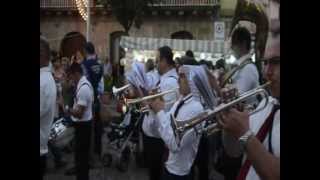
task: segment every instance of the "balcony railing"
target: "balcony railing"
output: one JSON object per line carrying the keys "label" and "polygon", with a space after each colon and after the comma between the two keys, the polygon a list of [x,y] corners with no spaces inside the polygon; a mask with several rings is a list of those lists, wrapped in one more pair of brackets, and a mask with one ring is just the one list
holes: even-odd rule
{"label": "balcony railing", "polygon": [[[219,4],[219,0],[160,0],[160,1],[151,5],[151,6],[156,7],[190,7],[209,6],[214,6]],[[63,9],[75,9],[77,8],[76,4],[76,0],[40,0],[40,8],[44,8]],[[93,4],[95,4],[93,0],[90,1],[91,7],[98,7]]]}
{"label": "balcony railing", "polygon": [[[76,0],[40,0],[40,8],[46,8],[63,9],[75,9],[77,8],[76,4]],[[91,0],[90,2],[90,6],[93,7],[94,5],[94,1]]]}
{"label": "balcony railing", "polygon": [[151,6],[158,7],[185,7],[202,6],[214,6],[219,4],[219,0],[160,0],[160,2],[159,3],[155,3]]}

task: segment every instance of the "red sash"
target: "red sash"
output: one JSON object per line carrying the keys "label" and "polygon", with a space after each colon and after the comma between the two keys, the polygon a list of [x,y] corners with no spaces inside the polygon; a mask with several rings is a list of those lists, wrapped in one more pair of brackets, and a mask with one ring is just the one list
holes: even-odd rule
{"label": "red sash", "polygon": [[[260,142],[263,143],[269,131],[273,124],[273,122],[274,116],[278,109],[280,109],[280,106],[276,105],[275,104],[272,111],[262,126],[259,130],[256,136],[257,140],[258,138]],[[238,177],[237,175],[237,180],[245,180],[251,166],[251,161],[247,158],[245,162],[241,168]]]}

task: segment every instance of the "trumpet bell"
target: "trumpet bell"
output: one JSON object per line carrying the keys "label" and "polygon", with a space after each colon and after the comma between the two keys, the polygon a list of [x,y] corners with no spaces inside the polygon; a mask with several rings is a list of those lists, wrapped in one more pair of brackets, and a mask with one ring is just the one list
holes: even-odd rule
{"label": "trumpet bell", "polygon": [[127,89],[132,85],[128,84],[119,88],[117,88],[114,86],[112,87],[112,91],[114,95],[116,95],[122,91],[123,91]]}

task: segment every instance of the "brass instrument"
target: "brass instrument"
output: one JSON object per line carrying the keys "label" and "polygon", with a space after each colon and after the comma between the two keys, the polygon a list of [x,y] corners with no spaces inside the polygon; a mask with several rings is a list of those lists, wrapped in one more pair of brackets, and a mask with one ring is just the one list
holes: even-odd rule
{"label": "brass instrument", "polygon": [[195,117],[185,121],[177,121],[172,115],[171,118],[171,123],[173,127],[174,132],[178,140],[181,141],[181,140],[183,136],[188,130],[193,129],[198,133],[206,133],[211,134],[216,131],[220,130],[217,125],[217,122],[215,121],[211,123],[206,127],[202,127],[202,123],[205,122],[212,121],[215,116],[221,112],[246,101],[249,99],[254,96],[261,95],[262,97],[266,99],[265,104],[260,108],[249,112],[250,115],[260,111],[265,108],[268,104],[268,96],[269,96],[268,92],[264,89],[266,86],[270,85],[270,82],[267,83],[258,87],[254,89],[241,94],[241,95],[234,100],[231,101],[227,103],[223,103],[214,108],[214,110],[208,109],[201,113]]}
{"label": "brass instrument", "polygon": [[[180,88],[174,88],[170,90],[169,90],[156,94],[143,97],[139,98],[132,99],[124,98],[124,103],[125,103],[123,108],[125,112],[127,110],[129,106],[143,102],[149,100],[164,96],[165,95],[171,93],[175,93]],[[139,109],[140,112],[145,112],[149,111],[149,107],[146,106]],[[169,104],[175,103],[173,102],[169,102],[167,103],[166,104],[166,105]]]}
{"label": "brass instrument", "polygon": [[[250,2],[247,0],[237,0],[237,2],[231,25],[231,30],[229,36],[233,33],[239,21],[249,21],[255,24],[256,25],[255,42],[255,52],[257,61],[256,63],[258,70],[262,69],[259,61],[264,54],[264,51],[268,35],[269,22],[267,16],[263,10],[263,6],[260,4],[254,2]],[[224,76],[220,87],[224,87],[230,80],[233,74],[244,66],[241,65],[240,66],[234,69],[233,69]]]}
{"label": "brass instrument", "polygon": [[[259,59],[263,56],[267,38],[268,37],[268,33],[269,23],[268,18],[266,14],[263,10],[263,6],[254,2],[250,2],[246,0],[238,0],[236,5],[234,14],[231,25],[231,29],[234,29],[237,24],[241,21],[249,21],[255,24],[256,26],[256,42],[255,44],[256,58]],[[230,35],[232,32],[234,31],[230,31]]]}
{"label": "brass instrument", "polygon": [[116,95],[121,92],[127,89],[132,85],[130,84],[126,84],[128,85],[125,85],[119,88],[117,88],[114,86],[112,87],[112,91],[114,95]]}
{"label": "brass instrument", "polygon": [[224,75],[221,83],[221,88],[225,87],[225,86],[230,80],[234,74],[248,64],[252,62],[249,60],[247,60],[245,61],[238,66],[234,68],[228,72]]}

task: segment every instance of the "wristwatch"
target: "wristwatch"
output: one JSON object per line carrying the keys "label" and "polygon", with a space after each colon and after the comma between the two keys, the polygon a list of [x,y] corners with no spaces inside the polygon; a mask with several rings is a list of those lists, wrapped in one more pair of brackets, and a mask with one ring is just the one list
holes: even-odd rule
{"label": "wristwatch", "polygon": [[248,140],[251,136],[254,136],[254,133],[249,129],[246,133],[239,138],[240,146],[240,147],[242,151],[242,152],[246,151],[246,147]]}

